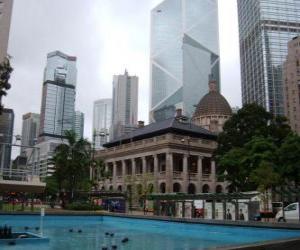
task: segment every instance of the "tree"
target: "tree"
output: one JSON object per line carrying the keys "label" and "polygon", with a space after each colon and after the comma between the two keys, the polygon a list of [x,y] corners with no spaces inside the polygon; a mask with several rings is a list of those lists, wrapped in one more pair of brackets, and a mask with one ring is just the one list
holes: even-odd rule
{"label": "tree", "polygon": [[66,131],[65,134],[67,142],[58,146],[55,151],[52,161],[55,167],[55,171],[53,176],[55,177],[60,193],[65,189],[70,195],[72,201],[78,190],[83,190],[89,188],[88,181],[89,183],[89,169],[91,161],[91,144],[86,140],[81,138],[77,140],[75,131]]}
{"label": "tree", "polygon": [[1,115],[3,108],[2,101],[2,97],[7,95],[7,90],[11,88],[11,86],[8,81],[9,81],[11,72],[13,71],[13,69],[10,64],[10,62],[8,58],[4,58],[6,59],[0,64],[0,115]]}
{"label": "tree", "polygon": [[283,184],[287,184],[287,183],[291,182],[297,187],[299,187],[300,181],[300,138],[298,135],[294,134],[290,134],[284,141],[278,151],[280,167],[279,166],[278,171],[283,178]]}
{"label": "tree", "polygon": [[[237,191],[245,191],[257,188],[263,184],[263,179],[253,177],[257,174],[261,172],[261,166],[272,166],[272,171],[280,176],[279,149],[291,132],[290,126],[287,123],[287,118],[280,116],[274,117],[262,107],[255,104],[246,105],[230,118],[224,125],[223,132],[218,135],[218,147],[215,152],[215,156],[218,166],[218,174],[222,176],[225,171],[227,172],[226,179],[230,182],[232,187]],[[261,179],[262,183],[257,182]]]}

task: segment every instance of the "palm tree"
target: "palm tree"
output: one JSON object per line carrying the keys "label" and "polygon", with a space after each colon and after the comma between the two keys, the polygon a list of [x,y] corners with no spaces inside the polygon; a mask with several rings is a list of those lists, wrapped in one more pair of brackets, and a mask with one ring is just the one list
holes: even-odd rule
{"label": "palm tree", "polygon": [[67,142],[60,145],[56,148],[53,156],[52,161],[55,167],[55,171],[54,176],[57,182],[60,194],[64,188],[71,196],[71,200],[73,200],[75,195],[78,190],[83,189],[86,185],[89,179],[89,170],[91,155],[91,144],[87,140],[82,138],[78,139],[76,137],[76,133],[71,130],[65,132]]}

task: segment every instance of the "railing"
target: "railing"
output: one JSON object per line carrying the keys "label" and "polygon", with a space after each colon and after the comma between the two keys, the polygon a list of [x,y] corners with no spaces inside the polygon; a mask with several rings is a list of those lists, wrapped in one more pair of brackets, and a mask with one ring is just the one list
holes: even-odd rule
{"label": "railing", "polygon": [[173,179],[180,179],[184,176],[182,176],[182,172],[178,171],[173,171]]}
{"label": "railing", "polygon": [[203,173],[202,176],[203,179],[210,179],[210,175],[212,174],[209,173]]}
{"label": "railing", "polygon": [[198,173],[196,173],[193,172],[188,174],[189,175],[189,179],[193,180],[197,180],[198,178]]}
{"label": "railing", "polygon": [[161,171],[160,173],[159,171],[159,177],[161,178],[165,178],[166,176],[166,172],[165,171]]}

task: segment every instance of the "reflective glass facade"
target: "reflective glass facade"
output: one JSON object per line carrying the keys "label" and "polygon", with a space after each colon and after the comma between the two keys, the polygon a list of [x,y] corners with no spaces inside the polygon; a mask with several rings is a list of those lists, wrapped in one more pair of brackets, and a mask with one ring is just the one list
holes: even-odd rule
{"label": "reflective glass facade", "polygon": [[101,99],[94,102],[93,113],[93,139],[96,150],[102,148],[102,145],[109,141],[109,130],[111,126],[112,116],[112,99]]}
{"label": "reflective glass facade", "polygon": [[77,111],[75,112],[74,121],[74,126],[73,130],[75,131],[77,138],[83,138],[84,130],[84,113],[80,112],[81,111]]}
{"label": "reflective glass facade", "polygon": [[151,11],[151,74],[150,121],[158,121],[174,115],[173,111],[177,108],[182,108],[185,115],[192,116],[196,105],[199,101],[208,91],[208,82],[211,73],[220,87],[219,72],[219,45],[218,22],[218,11],[217,0],[165,0]]}
{"label": "reflective glass facade", "polygon": [[241,76],[242,78],[242,98],[243,104],[255,102],[263,106],[269,111],[276,115],[284,115],[283,97],[282,76],[282,66],[287,54],[287,42],[300,33],[300,0],[238,0],[239,33],[240,37]]}
{"label": "reflective glass facade", "polygon": [[76,66],[76,57],[68,56],[56,50],[55,52],[49,53],[47,57],[47,63],[44,74],[43,92],[41,112],[40,129],[40,141],[49,137],[60,138],[64,137],[65,130],[73,130],[75,110],[75,97],[76,77],[77,73]]}

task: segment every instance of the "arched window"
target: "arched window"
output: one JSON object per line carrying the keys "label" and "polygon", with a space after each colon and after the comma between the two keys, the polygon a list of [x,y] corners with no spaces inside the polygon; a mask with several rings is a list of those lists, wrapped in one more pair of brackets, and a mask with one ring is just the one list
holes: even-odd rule
{"label": "arched window", "polygon": [[188,186],[188,194],[195,194],[196,192],[196,186],[192,183],[191,182]]}
{"label": "arched window", "polygon": [[206,185],[203,185],[202,190],[203,193],[209,193],[209,189],[210,189],[208,184],[204,184]]}
{"label": "arched window", "polygon": [[181,191],[181,187],[180,183],[174,183],[173,186],[173,192],[177,193]]}
{"label": "arched window", "polygon": [[166,184],[165,183],[161,183],[160,186],[160,193],[165,193],[166,191]]}

